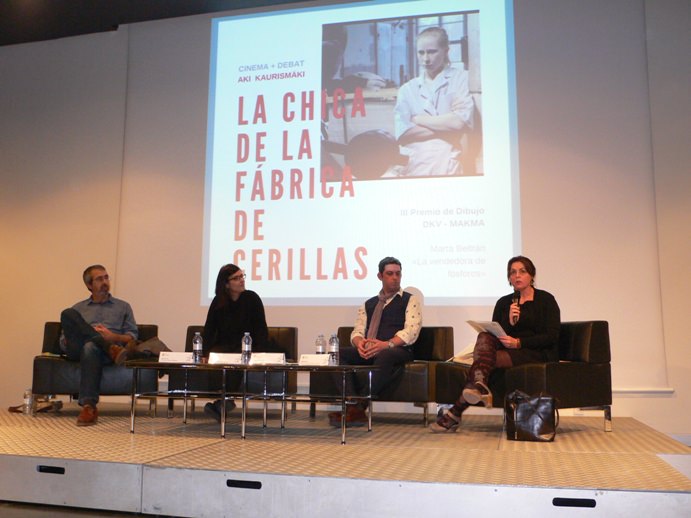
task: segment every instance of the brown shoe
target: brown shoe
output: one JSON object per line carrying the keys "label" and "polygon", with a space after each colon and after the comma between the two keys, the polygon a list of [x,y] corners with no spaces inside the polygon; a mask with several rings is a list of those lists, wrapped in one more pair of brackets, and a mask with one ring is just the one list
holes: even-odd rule
{"label": "brown shoe", "polygon": [[136,354],[137,347],[140,342],[141,341],[134,339],[132,339],[127,342],[125,348],[128,354],[128,357],[132,357],[135,352]]}
{"label": "brown shoe", "polygon": [[97,424],[98,415],[98,411],[96,407],[89,404],[85,404],[82,408],[77,420],[77,426],[89,426]]}
{"label": "brown shoe", "polygon": [[125,363],[129,356],[127,348],[117,345],[110,345],[108,352],[109,356],[115,365],[121,365]]}
{"label": "brown shoe", "polygon": [[[368,422],[366,411],[356,405],[348,406],[346,413],[346,426],[349,427],[362,426]],[[341,427],[341,412],[334,412],[329,414],[329,421],[331,426]]]}
{"label": "brown shoe", "polygon": [[461,416],[456,415],[449,409],[439,415],[435,423],[431,423],[429,427],[430,432],[437,433],[456,432],[461,423]]}
{"label": "brown shoe", "polygon": [[462,392],[463,399],[468,403],[472,405],[481,404],[488,408],[493,408],[493,396],[488,386],[483,381],[478,381],[473,384],[467,385]]}
{"label": "brown shoe", "polygon": [[355,406],[348,408],[346,415],[346,426],[362,426],[368,422],[367,414],[365,410],[356,405]]}

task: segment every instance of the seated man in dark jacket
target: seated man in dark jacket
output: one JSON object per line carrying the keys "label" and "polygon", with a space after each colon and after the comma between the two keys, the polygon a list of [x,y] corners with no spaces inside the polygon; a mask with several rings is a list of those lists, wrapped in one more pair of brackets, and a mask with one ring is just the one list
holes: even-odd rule
{"label": "seated man in dark jacket", "polygon": [[[341,349],[340,363],[355,365],[375,365],[379,368],[372,373],[372,396],[376,396],[389,384],[393,381],[400,365],[413,360],[413,345],[417,339],[422,325],[421,305],[416,296],[402,290],[401,285],[402,268],[399,260],[391,256],[380,260],[378,278],[382,283],[382,288],[377,296],[370,298],[360,307],[351,337],[352,348]],[[348,407],[345,423],[353,425],[364,424],[367,419],[365,411],[367,406],[366,401]],[[367,387],[359,386],[357,378],[351,372],[346,381],[348,393],[366,395]],[[330,423],[335,426],[341,426],[341,412],[334,412],[329,414]]]}

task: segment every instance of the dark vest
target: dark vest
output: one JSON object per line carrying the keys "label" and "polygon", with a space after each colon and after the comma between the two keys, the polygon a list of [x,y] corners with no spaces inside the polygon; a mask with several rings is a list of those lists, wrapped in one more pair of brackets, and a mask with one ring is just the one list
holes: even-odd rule
{"label": "dark vest", "polygon": [[[376,338],[379,340],[386,341],[394,337],[395,333],[405,327],[405,313],[411,294],[404,291],[402,296],[396,295],[384,309],[382,315]],[[374,297],[366,301],[365,306],[367,317],[368,327],[372,319],[373,313],[378,301],[378,297]],[[364,335],[367,336],[367,328]]]}

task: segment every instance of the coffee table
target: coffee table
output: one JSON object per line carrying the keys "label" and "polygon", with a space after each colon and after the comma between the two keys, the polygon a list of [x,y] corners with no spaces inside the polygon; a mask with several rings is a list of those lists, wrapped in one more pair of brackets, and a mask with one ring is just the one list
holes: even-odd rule
{"label": "coffee table", "polygon": [[[264,402],[273,401],[281,401],[281,428],[285,428],[286,402],[329,403],[338,403],[341,407],[341,444],[346,444],[346,404],[362,401],[367,401],[368,431],[372,431],[372,403],[373,399],[371,391],[372,373],[379,367],[371,365],[301,365],[297,363],[248,365],[232,364],[216,364],[176,363],[152,361],[133,360],[126,362],[126,366],[133,369],[133,378],[131,400],[130,432],[134,433],[135,426],[136,402],[138,398],[164,397],[171,398],[207,397],[225,400],[237,398],[242,398],[241,438],[246,438],[247,409],[250,401],[259,400]],[[191,391],[186,389],[173,391],[167,390],[151,392],[139,392],[137,381],[139,369],[155,369],[161,371],[181,370],[186,373],[194,371],[220,371],[222,375],[222,384],[220,389],[215,391]],[[341,378],[341,395],[331,395],[287,392],[287,373],[292,372],[316,372],[314,371],[331,373]],[[345,395],[346,380],[349,373],[354,373],[364,371],[368,373],[368,391],[366,395]],[[260,392],[248,392],[247,376],[251,372],[259,372],[264,374],[264,389]],[[282,390],[275,392],[268,391],[266,380],[269,374],[274,372],[283,373]],[[227,378],[229,372],[242,372],[241,391],[231,392],[227,390]],[[225,437],[226,419],[225,412],[221,412],[221,437]],[[265,403],[264,423],[266,427],[266,405]],[[183,412],[187,412],[185,403]],[[184,413],[183,420],[187,420]]]}

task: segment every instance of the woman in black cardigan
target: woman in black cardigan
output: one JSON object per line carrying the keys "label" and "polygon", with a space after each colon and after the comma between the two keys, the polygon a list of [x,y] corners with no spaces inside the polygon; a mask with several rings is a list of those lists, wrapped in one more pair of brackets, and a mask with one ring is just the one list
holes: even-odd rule
{"label": "woman in black cardigan", "polygon": [[473,362],[469,371],[466,384],[454,405],[439,416],[436,422],[431,424],[430,430],[434,432],[455,432],[460,425],[462,413],[471,405],[483,404],[488,407],[492,407],[492,395],[488,385],[489,374],[496,368],[505,368],[528,363],[555,361],[558,357],[558,346],[560,323],[560,309],[554,297],[549,293],[534,287],[536,268],[529,258],[522,256],[510,258],[507,268],[508,283],[514,288],[514,293],[501,297],[495,305],[492,320],[501,324],[508,336],[498,337],[486,332],[479,333],[473,352]]}
{"label": "woman in black cardigan", "polygon": [[[208,311],[203,333],[204,356],[208,356],[209,352],[230,353],[239,353],[241,349],[241,341],[245,332],[249,332],[253,341],[253,348],[264,350],[268,347],[268,330],[263,303],[255,292],[245,289],[245,273],[235,264],[228,264],[221,267],[216,280],[215,294]],[[221,422],[222,399],[205,405],[204,412]],[[228,385],[232,387],[239,385],[241,378],[239,373],[231,373]],[[226,402],[226,411],[232,410],[236,405],[231,399]]]}

